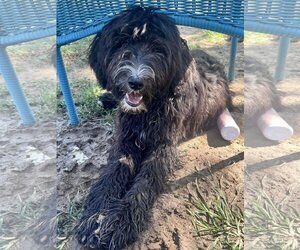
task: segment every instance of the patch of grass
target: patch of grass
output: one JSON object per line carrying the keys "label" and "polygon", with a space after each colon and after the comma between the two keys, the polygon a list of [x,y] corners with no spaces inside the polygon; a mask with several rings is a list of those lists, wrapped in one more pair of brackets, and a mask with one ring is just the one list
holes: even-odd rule
{"label": "patch of grass", "polygon": [[77,223],[80,216],[83,211],[83,203],[79,200],[82,195],[78,192],[76,196],[73,198],[68,197],[67,200],[67,206],[65,211],[61,211],[58,215],[58,219],[57,242],[56,249],[58,250],[62,250],[67,248],[69,242],[74,238],[74,231]]}
{"label": "patch of grass", "polygon": [[247,45],[268,44],[272,42],[272,38],[274,38],[276,37],[268,34],[267,34],[255,32],[245,32],[245,44]]}
{"label": "patch of grass", "polygon": [[12,110],[12,102],[10,98],[9,93],[4,85],[5,84],[0,84],[0,113],[3,113],[8,112]]}
{"label": "patch of grass", "polygon": [[[24,88],[24,92],[28,102],[35,116],[39,119],[53,119],[56,115],[56,107],[57,103],[56,96],[56,83],[50,80],[42,80],[23,83]],[[14,104],[8,92],[5,88],[5,86],[0,86],[0,113],[12,112],[16,112]]]}
{"label": "patch of grass", "polygon": [[197,196],[192,202],[192,204],[195,209],[188,212],[191,216],[193,224],[198,236],[209,236],[213,238],[213,242],[209,245],[208,249],[243,249],[244,245],[244,233],[243,229],[244,223],[244,217],[243,212],[236,204],[235,206],[233,202],[229,203],[228,199],[222,189],[214,189],[214,200],[209,203],[201,194],[201,191],[198,184],[198,181],[196,181],[196,186]]}
{"label": "patch of grass", "polygon": [[49,38],[45,38],[29,42],[8,47],[7,50],[11,58],[15,58],[18,62],[22,62],[27,61],[30,57],[30,63],[39,67],[42,65],[47,65],[51,64],[51,58],[55,44],[55,37],[47,37]]}
{"label": "patch of grass", "polygon": [[226,35],[219,33],[211,31],[205,30],[200,30],[194,34],[190,35],[186,35],[185,38],[187,40],[189,48],[192,49],[202,48],[205,47],[209,47],[217,45],[225,44],[226,42]]}
{"label": "patch of grass", "polygon": [[90,36],[90,37],[85,38],[75,42],[69,45],[65,46],[62,47],[62,52],[64,60],[66,64],[70,70],[75,67],[83,67],[87,65],[87,58],[89,45],[91,44],[93,37],[94,36]]}
{"label": "patch of grass", "polygon": [[45,80],[34,81],[32,82],[28,82],[25,91],[29,94],[26,94],[29,103],[30,103],[35,115],[39,118],[43,119],[46,118],[55,118],[57,109],[56,106],[57,106],[56,93],[57,92],[56,83],[50,80],[45,79]]}
{"label": "patch of grass", "polygon": [[12,102],[9,94],[4,83],[0,82],[0,113],[4,113],[9,112],[13,110],[12,107]]}
{"label": "patch of grass", "polygon": [[294,208],[281,202],[280,204],[276,204],[272,198],[261,188],[250,189],[255,198],[249,202],[245,210],[246,237],[249,242],[249,249],[270,249],[295,250],[300,248],[300,213]]}
{"label": "patch of grass", "polygon": [[215,43],[224,43],[226,36],[225,34],[224,36],[224,34],[211,31],[207,30],[204,30],[203,32],[205,36],[205,40],[208,42]]}
{"label": "patch of grass", "polygon": [[[51,244],[56,244],[56,249],[59,250],[67,249],[68,243],[73,239],[75,226],[83,210],[82,196],[83,192],[79,191],[73,198],[67,197],[66,208],[62,211],[58,211],[57,215],[50,219],[53,221],[39,221],[41,215],[43,210],[40,204],[36,202],[35,195],[36,191],[29,197],[25,199],[18,198],[17,208],[16,212],[2,212],[0,215],[0,250],[8,250],[15,249],[22,240],[31,238],[36,230],[42,230],[38,227],[50,227],[49,224],[52,223],[57,224],[57,228],[56,243],[52,242],[47,243],[50,248]],[[35,223],[38,221],[40,222],[40,225]],[[56,226],[51,225],[54,229]]]}
{"label": "patch of grass", "polygon": [[[105,111],[102,107],[98,102],[99,96],[106,91],[100,87],[96,82],[85,79],[76,80],[71,82],[71,86],[74,96],[75,104],[81,120],[86,120],[98,118],[101,118],[110,123],[114,122],[113,121],[114,111]],[[64,103],[61,96],[60,100],[58,103],[59,112],[65,112],[65,108]]]}
{"label": "patch of grass", "polygon": [[23,241],[27,237],[29,237],[29,229],[32,225],[32,224],[38,217],[40,215],[41,209],[40,205],[36,201],[36,190],[34,193],[26,199],[22,199],[19,195],[18,197],[17,210],[14,212],[7,211],[0,214],[0,250],[6,250],[15,249],[19,242]]}

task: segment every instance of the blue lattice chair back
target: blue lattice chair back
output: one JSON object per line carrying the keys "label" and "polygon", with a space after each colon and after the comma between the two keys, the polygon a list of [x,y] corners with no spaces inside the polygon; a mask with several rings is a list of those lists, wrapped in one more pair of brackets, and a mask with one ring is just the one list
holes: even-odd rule
{"label": "blue lattice chair back", "polygon": [[243,0],[226,0],[222,1],[210,0],[147,0],[132,0],[96,1],[88,0],[84,1],[62,0],[58,0],[58,28],[57,33],[58,37],[57,42],[60,46],[89,35],[94,34],[101,30],[104,25],[113,17],[121,11],[126,9],[131,6],[136,5],[155,8],[159,11],[173,17],[177,24],[206,29],[234,36],[243,37]]}
{"label": "blue lattice chair back", "polygon": [[300,37],[300,0],[247,0],[245,2],[245,29],[252,31],[265,33],[272,34],[280,36],[293,37]]}

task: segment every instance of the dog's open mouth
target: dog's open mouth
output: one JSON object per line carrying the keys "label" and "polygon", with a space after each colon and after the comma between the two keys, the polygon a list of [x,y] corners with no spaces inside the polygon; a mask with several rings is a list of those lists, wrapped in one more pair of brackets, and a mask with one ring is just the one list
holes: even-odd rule
{"label": "dog's open mouth", "polygon": [[139,92],[134,91],[130,93],[128,93],[126,94],[125,99],[126,103],[129,105],[133,107],[137,107],[138,106],[142,103],[143,97],[143,95]]}

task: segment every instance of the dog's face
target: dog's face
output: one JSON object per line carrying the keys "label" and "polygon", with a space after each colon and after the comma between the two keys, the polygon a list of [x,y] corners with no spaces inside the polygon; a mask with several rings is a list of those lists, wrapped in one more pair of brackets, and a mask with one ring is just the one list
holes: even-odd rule
{"label": "dog's face", "polygon": [[97,35],[91,46],[89,61],[98,79],[102,86],[111,91],[119,101],[123,111],[136,114],[147,111],[155,101],[165,98],[168,94],[181,66],[181,57],[182,51],[187,49],[185,45],[180,38],[178,30],[171,20],[165,16],[140,9],[135,9],[122,14],[113,20],[104,27],[102,33]]}
{"label": "dog's face", "polygon": [[[163,43],[157,41],[154,43],[150,43],[145,39],[144,41],[127,43],[124,44],[114,52],[112,58],[108,66],[107,71],[109,72],[108,77],[108,84],[112,87],[112,91],[120,101],[121,107],[125,112],[135,113],[146,112],[153,99],[160,98],[169,86],[168,82],[164,80],[168,78],[168,57],[170,53]],[[147,32],[146,23],[141,32],[140,36],[143,36],[143,32]],[[139,33],[139,27],[135,28]]]}

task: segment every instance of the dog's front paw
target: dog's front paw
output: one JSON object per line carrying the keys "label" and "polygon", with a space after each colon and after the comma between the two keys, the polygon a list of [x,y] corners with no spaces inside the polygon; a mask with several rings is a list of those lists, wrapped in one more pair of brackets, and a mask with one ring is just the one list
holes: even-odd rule
{"label": "dog's front paw", "polygon": [[87,247],[91,249],[98,249],[121,250],[125,246],[129,244],[135,240],[137,236],[137,232],[136,227],[132,221],[131,215],[130,208],[128,203],[126,204],[119,200],[114,203],[114,205],[107,209],[105,214],[99,214],[98,217],[94,216],[86,220],[84,224],[82,224],[78,233],[78,237],[81,243]]}
{"label": "dog's front paw", "polygon": [[[90,216],[86,214],[80,219],[80,222],[77,227],[77,238],[79,242],[80,243],[85,246],[90,248],[91,249],[106,249],[104,248],[100,248],[99,242],[98,241],[99,229],[103,219],[104,218],[103,214],[99,213],[96,213]],[[95,238],[96,235],[96,240]]]}
{"label": "dog's front paw", "polygon": [[100,214],[84,219],[83,219],[78,227],[77,236],[79,242],[89,249],[107,250],[108,249],[121,249],[121,246],[117,245],[111,245],[111,240],[113,235],[117,228],[118,220],[118,216],[115,216],[114,219],[112,217],[107,219],[104,215]]}

